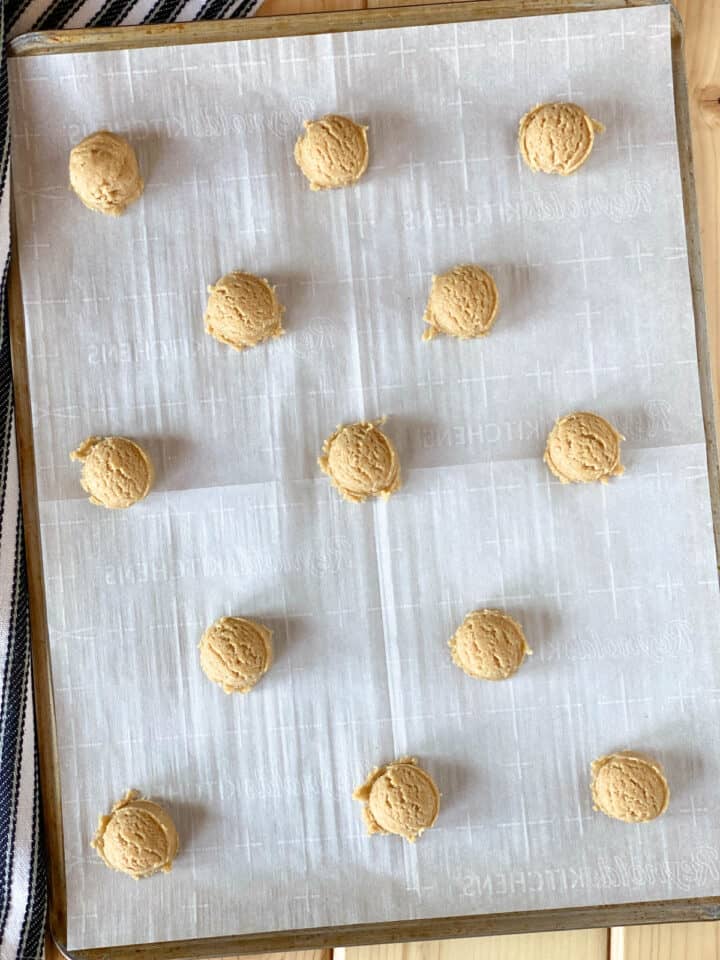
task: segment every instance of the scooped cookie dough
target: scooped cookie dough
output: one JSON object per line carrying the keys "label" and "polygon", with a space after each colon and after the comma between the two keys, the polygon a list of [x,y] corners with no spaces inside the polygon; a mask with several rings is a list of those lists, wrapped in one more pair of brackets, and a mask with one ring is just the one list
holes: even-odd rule
{"label": "scooped cookie dough", "polygon": [[177,831],[169,814],[158,804],[141,796],[138,791],[131,790],[113,806],[110,813],[100,817],[97,831],[91,843],[107,866],[114,870],[120,871],[136,879],[145,878],[161,871],[168,873],[178,852],[179,842]]}
{"label": "scooped cookie dough", "polygon": [[346,501],[360,503],[375,495],[385,499],[398,490],[401,484],[399,459],[394,445],[379,427],[385,420],[381,419],[373,422],[359,422],[339,427],[324,443],[323,452],[317,462]]}
{"label": "scooped cookie dough", "polygon": [[294,150],[295,161],[309,182],[311,190],[332,189],[351,185],[357,182],[367,169],[369,152],[366,126],[359,125],[347,117],[336,115],[327,115],[317,120],[304,122],[305,133],[298,138]]}
{"label": "scooped cookie dough", "polygon": [[146,497],[152,486],[154,478],[153,466],[147,454],[138,444],[124,437],[103,437],[90,436],[69,457],[82,462],[81,486],[89,495],[90,503],[112,509],[120,509],[129,507]]}
{"label": "scooped cookie dough", "polygon": [[439,813],[440,793],[432,777],[418,765],[416,758],[404,757],[386,766],[374,768],[365,783],[354,791],[353,797],[364,804],[363,815],[369,834],[393,834],[401,836],[414,843],[425,830],[433,826]]}
{"label": "scooped cookie dough", "polygon": [[237,617],[222,617],[213,623],[204,633],[199,646],[201,667],[208,678],[220,686],[226,694],[237,693],[248,693],[269,669],[273,660],[272,632],[264,626],[248,619]]}
{"label": "scooped cookie dough", "polygon": [[490,331],[499,309],[499,294],[494,280],[489,273],[477,265],[468,264],[457,266],[438,276],[433,276],[430,293],[423,320],[428,325],[423,334],[423,340],[429,340],[441,333],[461,339],[481,338]]}
{"label": "scooped cookie dough", "polygon": [[105,130],[101,130],[85,138],[71,150],[69,162],[70,185],[85,206],[94,211],[114,216],[122,214],[126,208],[141,196],[144,186],[133,147],[121,136]]}
{"label": "scooped cookie dough", "polygon": [[592,150],[596,133],[602,133],[605,128],[601,123],[589,117],[583,109],[574,103],[547,103],[535,107],[521,119],[519,127],[519,148],[524,161],[533,171],[566,175],[573,173],[586,161]]}
{"label": "scooped cookie dough", "polygon": [[220,342],[239,350],[255,346],[262,342],[283,335],[282,318],[285,307],[280,304],[274,289],[266,280],[248,273],[235,271],[222,276],[214,286],[208,287],[209,297],[204,317],[205,331]]}
{"label": "scooped cookie dough", "polygon": [[629,750],[604,756],[591,763],[592,780],[591,787],[594,808],[610,817],[627,822],[642,822],[654,819],[664,813],[669,803],[670,791],[661,765],[653,759]]}
{"label": "scooped cookie dough", "polygon": [[597,414],[588,412],[576,412],[558,419],[547,438],[544,460],[553,474],[562,482],[585,483],[599,481],[605,483],[609,478],[624,474],[624,468],[620,461],[620,444],[624,437],[607,421]]}
{"label": "scooped cookie dough", "polygon": [[498,610],[483,609],[470,612],[449,642],[452,658],[455,664],[471,677],[492,681],[507,679],[517,671],[527,655],[532,653],[527,644],[522,627],[510,615]]}

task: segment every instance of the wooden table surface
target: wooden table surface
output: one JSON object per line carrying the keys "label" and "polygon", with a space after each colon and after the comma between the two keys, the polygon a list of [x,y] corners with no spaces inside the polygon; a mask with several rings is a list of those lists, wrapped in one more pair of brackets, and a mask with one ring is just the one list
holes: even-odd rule
{"label": "wooden table surface", "polygon": [[[676,924],[483,938],[469,940],[303,952],[286,955],[289,960],[455,960],[623,960],[720,960],[720,922]],[[720,330],[720,283],[718,277],[718,257],[720,249],[720,191],[718,181],[720,170],[720,0],[674,0],[685,23],[685,45],[691,106],[695,168],[702,239],[706,301],[716,402],[716,419],[719,425],[718,410],[720,359],[718,347]],[[266,0],[258,16],[389,6],[417,2],[421,0]],[[47,960],[60,960],[59,954],[49,944]],[[281,960],[282,955],[266,955],[265,960]]]}

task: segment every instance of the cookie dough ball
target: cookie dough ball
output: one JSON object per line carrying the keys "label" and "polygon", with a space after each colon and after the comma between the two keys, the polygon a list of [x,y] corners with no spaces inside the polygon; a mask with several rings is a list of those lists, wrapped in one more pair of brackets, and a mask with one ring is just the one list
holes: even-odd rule
{"label": "cookie dough ball", "polygon": [[179,847],[178,835],[171,817],[159,804],[144,798],[136,791],[130,791],[113,806],[110,814],[100,817],[97,831],[91,843],[107,866],[137,879],[148,877],[161,871],[170,872]]}
{"label": "cookie dough ball", "polygon": [[90,436],[69,457],[82,462],[81,486],[89,495],[90,503],[112,509],[127,508],[146,497],[152,486],[154,478],[153,466],[147,454],[138,444],[124,437],[100,437]]}
{"label": "cookie dough ball", "polygon": [[592,778],[591,787],[594,808],[612,818],[633,823],[652,820],[664,813],[668,806],[670,793],[661,765],[652,759],[631,751],[623,751],[598,758],[591,765]]}
{"label": "cookie dough ball", "polygon": [[122,214],[126,208],[141,196],[144,186],[133,147],[122,136],[103,130],[92,134],[84,139],[71,150],[69,162],[69,175],[71,187],[86,207],[94,211],[115,216]]}
{"label": "cookie dough ball", "polygon": [[211,625],[204,633],[199,646],[201,667],[208,678],[220,686],[226,694],[249,692],[269,669],[272,663],[272,632],[261,624],[239,617],[222,617]]}
{"label": "cookie dough ball", "polygon": [[354,798],[364,803],[363,816],[370,834],[394,834],[404,837],[412,843],[427,829],[433,826],[439,813],[440,795],[438,788],[431,776],[417,765],[417,759],[410,757],[405,757],[388,765],[374,769],[365,783],[352,794]]}
{"label": "cookie dough ball", "polygon": [[455,664],[471,677],[487,680],[501,680],[509,678],[519,669],[526,655],[531,654],[522,627],[513,618],[499,610],[482,609],[469,613],[449,642],[452,658]]}
{"label": "cookie dough ball", "polygon": [[282,316],[285,309],[279,302],[274,289],[266,280],[248,273],[234,271],[220,278],[215,285],[208,288],[209,297],[204,318],[205,331],[220,342],[239,350],[254,346],[266,340],[282,335]]}
{"label": "cookie dough ball", "polygon": [[595,413],[577,412],[561,417],[555,424],[547,438],[544,460],[553,474],[563,483],[607,482],[610,477],[623,475],[624,469],[620,461],[620,444],[624,437],[605,419]]}
{"label": "cookie dough ball", "polygon": [[295,161],[309,182],[311,190],[332,189],[351,185],[358,181],[367,169],[369,152],[366,126],[359,125],[347,117],[336,115],[325,115],[322,119],[304,122],[305,133],[298,138],[294,150]]}
{"label": "cookie dough ball", "polygon": [[361,503],[373,495],[386,499],[401,486],[400,467],[397,452],[391,441],[378,427],[384,420],[372,422],[359,422],[339,427],[324,443],[322,456],[317,461],[346,501]]}
{"label": "cookie dough ball", "polygon": [[438,276],[433,277],[431,289],[423,320],[428,325],[423,334],[423,340],[429,340],[441,333],[461,339],[481,338],[490,331],[499,308],[499,296],[496,284],[491,275],[479,266],[469,264],[457,266]]}
{"label": "cookie dough ball", "polygon": [[536,106],[521,119],[519,127],[519,148],[525,163],[534,171],[567,175],[578,169],[590,155],[596,134],[604,131],[604,126],[596,120],[591,119],[583,109],[574,103],[549,103]]}

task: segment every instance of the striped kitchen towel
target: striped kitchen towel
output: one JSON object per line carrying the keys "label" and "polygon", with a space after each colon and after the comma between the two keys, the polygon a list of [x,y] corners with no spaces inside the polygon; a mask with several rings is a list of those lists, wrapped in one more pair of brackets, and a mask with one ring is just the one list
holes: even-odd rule
{"label": "striped kitchen towel", "polygon": [[3,42],[0,75],[0,261],[3,265],[0,342],[0,681],[2,685],[0,708],[0,960],[35,960],[43,955],[47,894],[40,812],[37,753],[35,739],[29,639],[28,604],[16,451],[7,308],[7,285],[10,245],[8,82],[6,55],[6,40],[29,30],[36,30],[227,18],[252,15],[263,0],[8,0],[0,9],[0,36]]}

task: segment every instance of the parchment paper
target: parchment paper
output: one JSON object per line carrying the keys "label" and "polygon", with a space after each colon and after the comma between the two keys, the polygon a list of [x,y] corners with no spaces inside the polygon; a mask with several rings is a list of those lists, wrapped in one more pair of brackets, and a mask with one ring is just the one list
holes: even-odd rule
{"label": "parchment paper", "polygon": [[[714,894],[720,892],[718,595],[673,114],[668,8],[12,61],[14,179],[26,320],[62,782],[71,948],[345,923]],[[183,850],[171,874],[137,884],[107,870],[88,846],[99,814],[132,785],[165,802],[178,822]],[[391,501],[357,507],[340,501],[315,464],[323,439],[340,421],[383,415],[399,448],[406,485]],[[420,758],[444,792],[440,820],[415,847],[389,837],[366,838],[351,791],[375,764],[409,753]],[[270,277],[287,307],[287,336],[240,356],[203,335],[205,285],[236,266]],[[102,126],[127,134],[137,148],[147,184],[144,198],[117,222],[89,213],[67,189],[67,154],[77,139]],[[532,175],[516,158],[516,121],[536,101],[574,97],[607,126],[585,168],[568,180]],[[596,409],[624,431],[626,476],[606,486],[563,487],[551,480],[539,457],[554,417],[574,409]],[[147,444],[158,466],[158,490],[130,512],[105,512],[85,502],[69,451],[90,433],[131,435]],[[466,260],[486,264],[497,277],[503,306],[491,336],[482,342],[421,341],[423,308],[432,272]],[[588,786],[590,760],[622,747],[647,750],[665,763],[673,797],[668,813],[652,825],[624,826],[592,812]],[[372,158],[368,176],[353,190],[313,195],[294,166],[291,151],[302,121],[332,110],[369,123]],[[249,697],[224,697],[199,671],[197,645],[203,627],[230,612],[259,617],[275,630],[277,665]],[[476,683],[451,665],[446,642],[468,609],[500,605],[523,621],[534,655],[510,683]]]}

